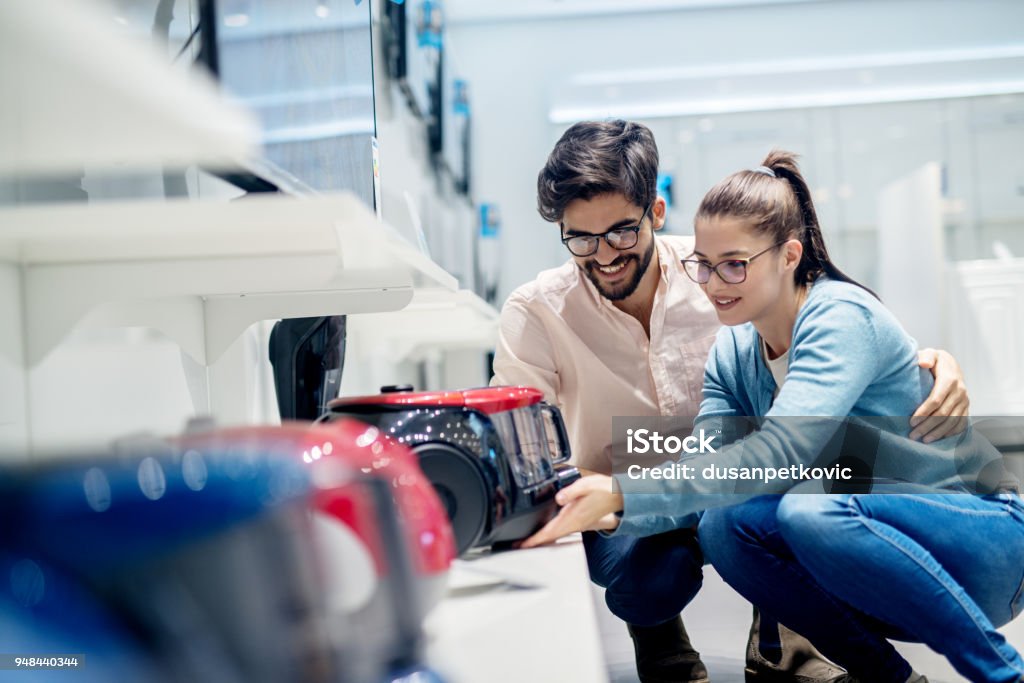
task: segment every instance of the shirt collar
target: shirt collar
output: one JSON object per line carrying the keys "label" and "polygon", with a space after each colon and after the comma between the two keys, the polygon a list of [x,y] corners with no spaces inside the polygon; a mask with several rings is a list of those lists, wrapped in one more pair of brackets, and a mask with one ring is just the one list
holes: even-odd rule
{"label": "shirt collar", "polygon": [[668,283],[670,274],[669,270],[675,257],[671,250],[664,244],[663,240],[659,239],[655,233],[654,238],[658,256],[661,278],[664,282]]}

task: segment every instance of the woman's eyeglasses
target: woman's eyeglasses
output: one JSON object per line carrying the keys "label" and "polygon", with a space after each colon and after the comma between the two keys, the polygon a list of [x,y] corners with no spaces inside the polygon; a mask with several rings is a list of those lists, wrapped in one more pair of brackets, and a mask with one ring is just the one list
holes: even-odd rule
{"label": "woman's eyeglasses", "polygon": [[716,273],[723,282],[730,284],[740,284],[746,280],[748,264],[763,254],[784,244],[789,240],[783,240],[747,258],[724,260],[713,266],[706,261],[694,259],[686,259],[682,261],[686,274],[695,282],[702,285],[708,283],[712,273]]}
{"label": "woman's eyeglasses", "polygon": [[600,239],[604,239],[613,249],[624,250],[634,247],[638,241],[638,234],[647,215],[654,203],[652,202],[645,210],[639,222],[635,226],[629,227],[615,228],[600,234],[574,235],[561,238],[563,243],[573,255],[580,257],[590,256],[598,251]]}

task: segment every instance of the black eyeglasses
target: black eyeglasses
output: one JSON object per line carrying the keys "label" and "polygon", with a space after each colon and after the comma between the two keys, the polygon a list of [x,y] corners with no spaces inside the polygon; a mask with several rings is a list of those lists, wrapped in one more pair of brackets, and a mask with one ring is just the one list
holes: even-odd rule
{"label": "black eyeglasses", "polygon": [[638,234],[647,215],[653,205],[652,201],[645,210],[639,222],[635,226],[615,228],[600,234],[574,235],[566,237],[562,237],[561,241],[573,255],[580,257],[590,256],[598,251],[600,239],[604,239],[613,249],[624,250],[634,247],[638,241]]}
{"label": "black eyeglasses", "polygon": [[786,243],[789,240],[783,240],[747,258],[725,260],[713,266],[706,261],[694,259],[686,259],[682,261],[686,274],[695,282],[702,285],[708,283],[712,273],[716,273],[723,282],[730,284],[738,284],[746,281],[748,264],[761,255]]}

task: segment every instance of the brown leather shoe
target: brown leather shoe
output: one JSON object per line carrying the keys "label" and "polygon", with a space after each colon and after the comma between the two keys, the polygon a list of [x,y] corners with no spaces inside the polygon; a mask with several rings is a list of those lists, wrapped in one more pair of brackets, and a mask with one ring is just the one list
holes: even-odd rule
{"label": "brown leather shoe", "polygon": [[753,621],[748,640],[744,673],[746,683],[859,683],[843,669],[828,660],[806,639],[779,623],[779,641],[782,647],[778,661],[771,661],[762,654],[760,643],[760,612],[755,608]]}
{"label": "brown leather shoe", "polygon": [[710,683],[706,668],[700,659],[700,654],[692,647],[681,618],[677,617],[667,622],[653,627],[644,627],[627,624],[634,646],[638,676],[641,683]]}

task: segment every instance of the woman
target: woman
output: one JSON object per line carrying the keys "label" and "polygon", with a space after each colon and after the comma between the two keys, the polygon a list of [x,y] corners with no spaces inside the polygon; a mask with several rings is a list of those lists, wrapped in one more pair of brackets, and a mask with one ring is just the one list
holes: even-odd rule
{"label": "woman", "polygon": [[[878,490],[893,494],[799,495],[806,482],[784,496],[753,496],[793,489],[793,481],[772,480],[757,490],[713,477],[661,482],[661,495],[629,495],[629,481],[619,478],[627,495],[613,492],[609,478],[588,477],[559,495],[576,526],[643,535],[694,522],[698,511],[709,508],[700,521],[701,547],[724,579],[761,610],[814,641],[818,648],[860,680],[881,683],[922,680],[885,638],[920,640],[949,658],[953,666],[972,681],[1019,681],[1024,675],[1024,660],[994,629],[1017,615],[1024,572],[1024,507],[1004,484],[988,495],[964,495],[999,456],[982,444],[952,444],[922,445],[908,440],[906,420],[929,388],[929,378],[916,367],[914,342],[873,294],[836,269],[826,250],[807,185],[790,153],[772,152],[759,168],[734,174],[707,193],[695,217],[696,248],[686,270],[703,287],[724,326],[707,361],[703,401],[694,431],[727,428],[730,416],[765,416],[757,433],[687,463],[780,470],[793,466],[823,463],[823,449],[845,425],[835,418],[795,419],[790,416],[888,416],[872,434],[878,445],[866,454]],[[877,484],[878,479],[924,484],[957,493],[933,494],[934,488],[916,484]]]}

